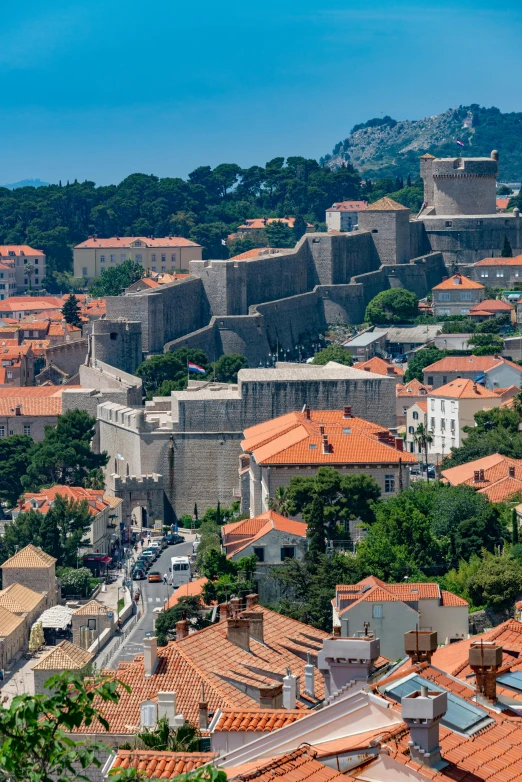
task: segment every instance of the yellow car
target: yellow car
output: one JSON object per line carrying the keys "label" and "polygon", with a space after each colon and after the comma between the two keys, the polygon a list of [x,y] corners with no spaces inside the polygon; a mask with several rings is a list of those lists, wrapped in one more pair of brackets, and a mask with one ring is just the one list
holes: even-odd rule
{"label": "yellow car", "polygon": [[148,575],[148,582],[161,582],[162,580],[161,574],[157,571],[150,571]]}

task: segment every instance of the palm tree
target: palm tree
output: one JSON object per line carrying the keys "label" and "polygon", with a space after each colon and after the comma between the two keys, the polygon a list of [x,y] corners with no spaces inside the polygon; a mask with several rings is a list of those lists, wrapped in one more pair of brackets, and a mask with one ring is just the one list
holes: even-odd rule
{"label": "palm tree", "polygon": [[279,486],[276,491],[275,497],[269,497],[269,509],[277,512],[281,515],[287,517],[291,514],[289,509],[290,503],[287,490],[285,486]]}
{"label": "palm tree", "polygon": [[433,437],[427,428],[428,427],[421,423],[418,425],[413,437],[415,443],[420,445],[425,455],[425,460],[427,480],[429,483],[428,462],[428,445],[433,442]]}
{"label": "palm tree", "polygon": [[138,747],[142,746],[160,751],[193,752],[199,750],[199,742],[200,734],[197,728],[190,724],[186,723],[176,729],[171,728],[167,718],[163,717],[158,720],[155,728],[151,730],[145,728],[141,733],[137,734],[136,743]]}
{"label": "palm tree", "polygon": [[25,265],[24,270],[24,274],[28,277],[29,287],[29,292],[31,289],[31,278],[34,273],[35,270],[33,264],[29,262]]}

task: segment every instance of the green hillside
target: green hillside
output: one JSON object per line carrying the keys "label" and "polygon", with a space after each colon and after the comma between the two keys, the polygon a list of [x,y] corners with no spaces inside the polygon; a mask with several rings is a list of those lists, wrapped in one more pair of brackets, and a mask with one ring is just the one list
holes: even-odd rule
{"label": "green hillside", "polygon": [[[334,169],[348,161],[366,177],[373,179],[385,177],[417,177],[419,170],[418,157],[426,152],[442,157],[461,156],[474,157],[489,156],[493,148],[500,152],[500,181],[522,182],[522,112],[503,113],[495,107],[484,108],[474,104],[449,110],[441,114],[414,121],[406,120],[398,121],[388,117],[373,119],[354,127],[347,138],[336,145],[332,153],[321,160]],[[457,144],[457,138],[465,143],[464,149]],[[471,123],[470,127],[463,126],[468,119]]]}

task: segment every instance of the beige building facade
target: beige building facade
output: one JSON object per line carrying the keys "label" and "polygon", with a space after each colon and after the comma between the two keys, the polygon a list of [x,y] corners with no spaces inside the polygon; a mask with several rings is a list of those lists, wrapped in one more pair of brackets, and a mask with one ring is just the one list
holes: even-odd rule
{"label": "beige building facade", "polygon": [[55,566],[57,560],[36,546],[29,544],[1,565],[2,577],[2,584],[5,589],[13,584],[21,584],[34,591],[42,593],[46,596],[45,609],[57,604],[57,590]]}
{"label": "beige building facade", "polygon": [[[41,288],[46,272],[46,256],[41,250],[33,248],[27,245],[0,245],[0,263],[8,261],[13,265],[14,273],[14,281],[16,285],[16,292],[19,293]],[[5,293],[10,291],[0,288],[0,300],[8,297]]]}
{"label": "beige building facade", "polygon": [[182,237],[173,236],[160,238],[142,237],[121,237],[101,238],[94,236],[73,248],[74,276],[91,280],[100,276],[105,269],[109,269],[130,259],[140,264],[145,269],[152,272],[165,273],[178,272],[182,269],[188,269],[191,261],[202,259],[202,246]]}

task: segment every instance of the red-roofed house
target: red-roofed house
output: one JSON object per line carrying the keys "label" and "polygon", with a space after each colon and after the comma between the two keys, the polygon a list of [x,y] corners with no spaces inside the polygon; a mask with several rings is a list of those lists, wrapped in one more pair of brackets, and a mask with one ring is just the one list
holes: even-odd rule
{"label": "red-roofed house", "polygon": [[468,603],[454,594],[441,589],[437,583],[413,583],[409,582],[393,584],[386,583],[375,577],[371,576],[353,585],[337,585],[335,598],[332,602],[334,627],[340,625],[342,637],[354,637],[365,634],[365,623],[369,623],[368,629],[380,640],[380,654],[392,660],[404,658],[404,634],[414,629],[437,631],[438,643],[442,644],[468,637]]}
{"label": "red-roofed house", "polygon": [[360,212],[366,210],[368,206],[367,201],[351,201],[335,202],[332,207],[326,210],[326,223],[329,231],[351,232],[358,223],[358,216]]}
{"label": "red-roofed house", "polygon": [[373,356],[372,358],[366,361],[356,363],[357,369],[370,372],[376,374],[395,377],[400,381],[404,375],[404,370],[399,366],[377,356]]}
{"label": "red-roofed house", "polygon": [[485,291],[484,286],[465,276],[460,274],[454,274],[432,289],[433,297],[433,313],[435,317],[450,315],[467,315],[471,307],[484,299]]}
{"label": "red-roofed house", "polygon": [[522,367],[500,356],[472,356],[448,356],[424,368],[424,383],[437,389],[451,381],[461,378],[466,378],[484,383],[486,388],[492,391],[513,386],[522,387]]}
{"label": "red-roofed house", "polygon": [[361,469],[368,475],[374,477],[384,494],[390,496],[398,491],[401,484],[405,487],[409,484],[409,472],[405,467],[418,461],[414,455],[403,451],[403,441],[392,434],[384,427],[353,416],[350,407],[346,406],[343,411],[312,411],[307,407],[304,412],[290,413],[246,429],[242,446],[244,454],[241,458],[240,476],[242,483],[243,512],[248,512],[255,517],[267,511],[270,497],[274,497],[278,487],[287,485],[293,476],[313,476],[321,466],[331,466],[343,473],[358,474]]}
{"label": "red-roofed house", "polygon": [[473,306],[469,311],[469,316],[473,318],[475,322],[481,322],[485,320],[489,320],[501,316],[508,316],[511,323],[516,323],[516,311],[513,305],[497,299],[487,299]]}
{"label": "red-roofed house", "polygon": [[[235,233],[228,236],[229,240],[235,238],[244,238],[247,236],[253,238],[258,238],[263,236],[263,232],[266,226],[276,222],[281,222],[290,229],[294,229],[295,217],[287,216],[283,217],[267,218],[265,217],[245,219],[243,224],[238,227]],[[307,222],[307,231],[313,230],[313,225]]]}
{"label": "red-roofed house", "polygon": [[508,501],[513,495],[522,493],[522,461],[513,459],[497,453],[443,471],[441,474],[444,480],[452,486],[456,486],[466,484],[475,489],[478,493],[485,494],[490,502],[501,502]]}
{"label": "red-roofed house", "polygon": [[182,237],[173,236],[160,238],[146,237],[118,237],[102,238],[94,235],[73,248],[74,268],[74,275],[79,278],[92,279],[101,275],[102,271],[130,259],[140,264],[143,268],[152,272],[167,273],[189,268],[191,260],[202,260],[202,247],[198,244]]}
{"label": "red-roofed house", "polygon": [[513,286],[522,281],[522,255],[508,258],[499,257],[485,258],[473,265],[473,273],[474,279],[492,287],[501,287],[505,290],[513,290]]}
{"label": "red-roofed house", "polygon": [[[19,292],[41,287],[43,279],[46,273],[46,256],[42,251],[26,245],[2,245],[0,248],[0,261],[5,262],[9,262],[14,270],[15,276],[15,291]],[[0,298],[7,298],[7,296],[0,296]]]}
{"label": "red-roofed house", "polygon": [[408,409],[418,402],[426,401],[427,394],[431,390],[431,386],[425,385],[415,378],[407,384],[397,384],[396,389],[396,405],[397,425],[402,425],[406,424],[406,418]]}
{"label": "red-roofed house", "polygon": [[104,491],[61,485],[57,485],[37,493],[26,493],[19,501],[17,508],[12,511],[12,518],[16,519],[20,512],[37,511],[45,515],[54,504],[58,496],[62,497],[69,502],[87,502],[89,513],[92,518],[92,524],[85,538],[89,540],[89,545],[82,546],[82,552],[106,554],[112,553],[119,539],[122,500],[112,496],[105,495]]}
{"label": "red-roofed house", "polygon": [[423,399],[415,403],[408,408],[406,416],[406,431],[405,446],[407,451],[418,455],[419,460],[424,461],[423,449],[420,443],[415,442],[415,434],[420,423],[426,428],[427,426],[427,399]]}

